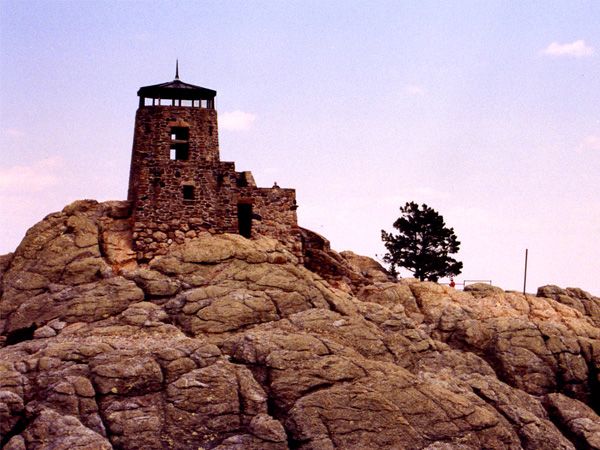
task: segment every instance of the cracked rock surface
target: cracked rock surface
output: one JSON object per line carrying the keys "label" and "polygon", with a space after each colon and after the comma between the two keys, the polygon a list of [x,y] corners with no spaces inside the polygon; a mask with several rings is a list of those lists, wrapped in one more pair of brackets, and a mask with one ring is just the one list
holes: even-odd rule
{"label": "cracked rock surface", "polygon": [[265,450],[303,449],[600,449],[600,299],[580,289],[544,286],[532,297],[485,285],[473,285],[463,292],[432,283],[409,280],[394,282],[374,260],[351,253],[322,250],[304,265],[276,241],[265,238],[249,240],[237,235],[201,235],[172,246],[169,252],[141,266],[136,263],[131,244],[127,202],[77,201],[32,227],[16,251],[0,258],[0,447],[7,449],[174,449]]}

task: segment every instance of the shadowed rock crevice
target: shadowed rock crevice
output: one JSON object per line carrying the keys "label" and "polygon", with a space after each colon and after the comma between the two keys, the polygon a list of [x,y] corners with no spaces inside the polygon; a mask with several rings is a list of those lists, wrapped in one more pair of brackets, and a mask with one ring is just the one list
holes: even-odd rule
{"label": "shadowed rock crevice", "polygon": [[0,438],[0,448],[5,448],[5,447],[13,437],[21,435],[27,428],[31,421],[26,417],[25,412],[23,412],[12,419],[16,419],[16,420],[10,429],[4,430],[3,428]]}
{"label": "shadowed rock crevice", "polygon": [[111,441],[111,444],[115,445],[115,442],[113,442],[112,435],[107,425],[106,415],[104,409],[101,407],[104,396],[100,394],[95,388],[94,391],[94,400],[96,405],[98,409],[98,416],[102,428],[105,432],[105,436]]}
{"label": "shadowed rock crevice", "polygon": [[591,409],[577,400],[569,398],[561,394],[555,393],[547,395],[543,399],[543,404],[547,411],[550,419],[563,434],[570,439],[578,450],[588,450],[600,448],[600,419]]}
{"label": "shadowed rock crevice", "polygon": [[586,362],[588,370],[588,376],[587,380],[590,392],[591,392],[588,405],[600,416],[600,360],[597,354],[596,357],[587,359]]}
{"label": "shadowed rock crevice", "polygon": [[8,346],[17,344],[25,341],[32,340],[34,336],[36,329],[36,325],[30,325],[32,326],[17,329],[7,334],[6,337],[5,344]]}

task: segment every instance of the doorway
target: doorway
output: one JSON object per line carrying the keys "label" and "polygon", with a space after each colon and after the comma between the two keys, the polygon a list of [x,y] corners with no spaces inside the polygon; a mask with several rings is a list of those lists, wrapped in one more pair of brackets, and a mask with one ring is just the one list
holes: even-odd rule
{"label": "doorway", "polygon": [[252,226],[252,204],[248,203],[239,203],[237,211],[238,221],[239,234],[247,238],[251,238]]}

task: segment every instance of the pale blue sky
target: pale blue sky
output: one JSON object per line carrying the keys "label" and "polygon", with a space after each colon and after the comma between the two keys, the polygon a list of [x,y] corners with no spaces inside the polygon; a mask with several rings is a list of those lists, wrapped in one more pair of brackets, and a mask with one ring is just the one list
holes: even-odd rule
{"label": "pale blue sky", "polygon": [[401,1],[135,2],[30,2],[1,0],[0,15],[0,254],[14,249],[28,228],[45,215],[78,198],[125,199],[138,87],[172,80],[177,56],[182,80],[217,90],[222,160],[235,160],[238,170],[252,170],[259,184],[269,186],[274,182],[297,189],[299,224],[327,236],[336,250],[350,249],[369,256],[383,253],[379,230],[389,229],[405,201],[425,202],[442,213],[463,244],[458,257],[464,264],[462,279],[488,279],[507,289],[522,289],[523,256],[526,246],[530,251],[528,291],[546,283],[581,287],[600,296],[600,187],[600,1],[508,1],[406,2]]}

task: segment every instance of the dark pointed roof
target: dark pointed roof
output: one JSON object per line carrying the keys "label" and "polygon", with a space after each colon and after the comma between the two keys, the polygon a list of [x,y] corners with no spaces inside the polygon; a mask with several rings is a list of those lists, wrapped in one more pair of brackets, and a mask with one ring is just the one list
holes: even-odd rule
{"label": "dark pointed roof", "polygon": [[142,87],[138,91],[137,95],[140,97],[149,98],[174,99],[191,100],[212,100],[217,95],[216,91],[187,83],[181,81],[179,78],[178,61],[176,67],[176,75],[174,80],[169,82]]}

